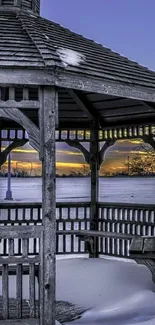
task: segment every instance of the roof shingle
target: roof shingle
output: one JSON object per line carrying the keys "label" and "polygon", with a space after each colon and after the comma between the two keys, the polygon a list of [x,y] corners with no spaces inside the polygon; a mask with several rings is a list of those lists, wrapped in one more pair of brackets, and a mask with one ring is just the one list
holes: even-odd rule
{"label": "roof shingle", "polygon": [[[133,62],[122,56],[90,40],[63,27],[58,24],[25,11],[11,12],[4,12],[4,10],[0,12],[0,66],[33,67],[38,67],[43,69],[57,66],[70,71],[82,74],[130,84],[148,87],[155,88],[155,72],[151,71],[135,62]],[[67,64],[62,60],[62,56],[59,54],[63,52],[68,55],[72,54],[79,59],[78,63],[73,60],[68,60]]]}

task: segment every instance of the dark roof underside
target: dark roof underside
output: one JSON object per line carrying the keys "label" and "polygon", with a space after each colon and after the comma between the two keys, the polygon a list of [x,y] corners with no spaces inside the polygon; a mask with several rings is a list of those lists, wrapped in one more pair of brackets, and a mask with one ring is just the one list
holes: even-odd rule
{"label": "dark roof underside", "polygon": [[[92,93],[77,92],[77,91],[72,94],[72,91],[68,91],[65,89],[59,89],[59,128],[68,128],[72,129],[76,128],[80,129],[85,128],[89,129],[91,120],[91,116],[88,116],[88,112],[83,107],[87,107],[95,118],[97,118],[101,127],[104,128],[108,128],[116,126],[132,125],[136,124],[137,125],[151,123],[155,123],[155,103],[147,103],[135,100],[120,97],[116,97]],[[24,113],[38,126],[38,113],[37,109],[33,109],[25,110],[24,108]],[[15,126],[14,122],[2,121],[3,128]],[[31,92],[31,99],[37,99],[36,91],[35,89],[34,96]],[[77,98],[80,100],[78,102],[74,99]],[[20,101],[20,98],[17,99]]]}

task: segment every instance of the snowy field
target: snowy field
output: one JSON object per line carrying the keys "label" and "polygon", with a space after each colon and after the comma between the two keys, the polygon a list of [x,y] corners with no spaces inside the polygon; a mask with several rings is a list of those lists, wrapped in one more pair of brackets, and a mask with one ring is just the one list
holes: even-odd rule
{"label": "snowy field", "polygon": [[[66,301],[74,304],[78,307],[83,307],[86,311],[81,318],[65,325],[116,325],[130,325],[134,324],[139,325],[155,325],[155,286],[152,281],[152,277],[150,272],[145,266],[137,265],[134,261],[124,260],[120,260],[109,258],[98,259],[78,258],[65,258],[59,257],[57,260],[57,265],[56,300]],[[16,285],[14,277],[11,277],[9,285],[10,289],[10,297],[15,297],[15,285]],[[28,277],[25,276],[24,285],[24,298],[28,299],[28,294],[29,290],[28,283]],[[1,292],[2,288],[0,288],[0,296]]]}
{"label": "snowy field", "polygon": [[[99,197],[102,202],[138,203],[155,204],[155,178],[143,178],[101,178],[99,183],[100,183]],[[90,201],[90,178],[58,178],[56,182],[56,193],[57,201]],[[27,178],[29,179],[13,178],[12,181],[12,187],[13,199],[19,201],[41,201],[41,192],[42,190],[41,179]],[[0,178],[0,200],[3,200],[5,196],[7,185],[7,178]]]}

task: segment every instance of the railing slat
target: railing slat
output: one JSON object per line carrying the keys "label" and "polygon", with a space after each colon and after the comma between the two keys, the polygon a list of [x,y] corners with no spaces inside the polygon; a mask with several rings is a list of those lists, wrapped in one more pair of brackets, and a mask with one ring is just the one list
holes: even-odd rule
{"label": "railing slat", "polygon": [[21,319],[22,317],[22,265],[20,264],[16,266],[16,304],[17,312],[16,310],[17,318],[17,319]]}
{"label": "railing slat", "polygon": [[3,305],[3,318],[4,320],[9,318],[9,299],[8,295],[9,297],[8,286],[8,265],[2,265],[2,289]]}
{"label": "railing slat", "polygon": [[29,291],[30,301],[29,299],[30,307],[30,318],[35,318],[35,266],[34,264],[30,264],[29,267]]}

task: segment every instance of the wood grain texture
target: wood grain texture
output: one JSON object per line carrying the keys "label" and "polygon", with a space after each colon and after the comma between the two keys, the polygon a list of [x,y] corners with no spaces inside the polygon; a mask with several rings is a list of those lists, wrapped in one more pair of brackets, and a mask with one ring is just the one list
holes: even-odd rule
{"label": "wood grain texture", "polygon": [[25,139],[21,140],[20,139],[18,140],[13,140],[11,144],[10,144],[1,152],[0,153],[0,167],[6,162],[8,154],[13,150],[16,148],[21,147],[27,143],[29,141],[27,140],[23,140]]}
{"label": "wood grain texture", "polygon": [[39,137],[39,130],[31,120],[22,112],[19,109],[15,108],[0,108],[0,117],[8,118],[16,122],[24,128],[27,132],[29,136],[29,141],[33,148],[37,150],[39,153],[40,148]]}
{"label": "wood grain texture", "polygon": [[44,313],[43,317],[44,321],[44,325],[55,325],[55,287],[56,267],[55,263],[56,247],[56,213],[55,215],[56,207],[56,186],[55,181],[56,165],[56,150],[55,139],[56,111],[58,107],[56,89],[53,87],[45,87],[43,91],[43,104],[41,108],[43,111],[41,115],[42,119],[40,127],[43,128],[42,134],[43,134],[42,142],[43,152],[43,214],[44,236],[44,265],[40,266],[44,268]]}
{"label": "wood grain texture", "polygon": [[[99,191],[99,181],[98,177],[99,163],[99,150],[98,133],[98,129],[96,121],[92,121],[94,122],[91,122],[90,147],[90,160],[91,180],[91,196],[90,213],[90,217],[91,221],[90,222],[90,230],[98,230],[98,210],[97,205],[98,207]],[[95,239],[94,240],[94,254],[90,255],[90,257],[98,257],[98,238],[97,238]]]}

